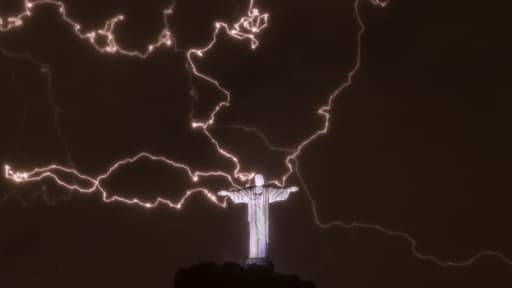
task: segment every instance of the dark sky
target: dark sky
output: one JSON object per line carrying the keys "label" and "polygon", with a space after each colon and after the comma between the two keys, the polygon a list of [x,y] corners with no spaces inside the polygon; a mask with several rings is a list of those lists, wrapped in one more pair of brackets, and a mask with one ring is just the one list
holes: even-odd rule
{"label": "dark sky", "polygon": [[[362,39],[362,67],[349,88],[334,101],[330,133],[310,145],[299,158],[302,174],[317,204],[320,220],[369,223],[408,233],[416,239],[419,252],[447,261],[465,261],[483,250],[495,250],[512,259],[512,196],[512,137],[512,89],[510,85],[510,1],[392,0],[384,10],[363,0],[359,10],[368,29]],[[12,57],[0,52],[0,161],[23,171],[53,163],[74,167],[87,175],[99,175],[119,159],[145,151],[185,162],[195,169],[233,171],[233,164],[221,156],[201,131],[190,129],[190,118],[204,119],[222,98],[217,88],[193,76],[186,60],[186,50],[205,46],[210,41],[216,20],[234,23],[247,12],[248,1],[222,0],[178,0],[168,21],[177,46],[159,49],[146,59],[99,53],[91,44],[78,38],[53,5],[39,5],[21,28],[0,33],[0,50],[27,56]],[[152,209],[102,202],[98,193],[82,194],[61,188],[50,179],[18,186],[2,178],[0,182],[0,287],[168,287],[177,269],[204,261],[242,261],[247,255],[246,207],[231,205],[224,210],[197,195],[180,212],[162,206]],[[269,27],[258,35],[261,45],[252,52],[249,42],[235,40],[222,32],[216,45],[197,64],[198,69],[216,79],[233,94],[232,105],[220,113],[212,131],[222,145],[238,156],[244,169],[259,171],[273,179],[286,172],[284,153],[270,151],[257,135],[226,127],[238,123],[260,129],[274,145],[294,148],[323,124],[316,111],[327,100],[328,94],[345,81],[357,54],[357,26],[352,0],[258,0],[255,5],[270,14]],[[270,255],[278,271],[314,281],[320,287],[512,287],[512,267],[494,257],[483,257],[468,268],[441,267],[414,257],[406,240],[367,229],[319,228],[314,221],[309,200],[303,190],[271,208]],[[120,47],[140,51],[157,38],[163,26],[162,12],[173,0],[131,1],[65,0],[68,15],[86,30],[101,28],[107,20],[121,13],[126,17],[114,30]],[[114,194],[151,200],[159,196],[178,200],[191,183],[183,172],[148,160],[123,168],[104,184]],[[21,14],[23,0],[0,0],[0,18]],[[225,183],[212,183],[211,190],[231,188]],[[287,185],[300,185],[296,175],[291,176]],[[48,67],[48,74],[41,71],[42,63]]]}

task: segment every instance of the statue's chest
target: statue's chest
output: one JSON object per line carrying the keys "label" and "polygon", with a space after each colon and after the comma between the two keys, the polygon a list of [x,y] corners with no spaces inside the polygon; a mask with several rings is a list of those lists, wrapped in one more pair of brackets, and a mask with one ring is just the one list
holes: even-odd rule
{"label": "statue's chest", "polygon": [[251,202],[258,203],[262,203],[268,202],[268,194],[265,192],[258,193],[253,192],[249,193],[248,197],[250,201]]}

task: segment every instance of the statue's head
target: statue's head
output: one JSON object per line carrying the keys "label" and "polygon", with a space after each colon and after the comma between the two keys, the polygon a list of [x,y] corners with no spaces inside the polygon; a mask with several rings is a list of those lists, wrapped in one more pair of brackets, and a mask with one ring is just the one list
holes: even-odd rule
{"label": "statue's head", "polygon": [[259,174],[256,174],[255,177],[255,184],[258,188],[259,187],[263,186],[265,182],[264,179],[263,175]]}

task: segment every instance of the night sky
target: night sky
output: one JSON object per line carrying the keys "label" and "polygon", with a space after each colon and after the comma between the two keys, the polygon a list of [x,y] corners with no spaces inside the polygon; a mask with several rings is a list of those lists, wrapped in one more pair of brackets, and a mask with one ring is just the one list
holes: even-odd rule
{"label": "night sky", "polygon": [[[354,75],[353,82],[334,102],[329,133],[309,145],[299,157],[302,175],[317,206],[319,220],[366,223],[409,234],[416,239],[418,252],[447,261],[464,262],[484,250],[494,250],[512,259],[512,151],[512,89],[510,85],[510,1],[391,0],[385,9],[362,0],[359,9],[367,29],[361,40],[361,69]],[[116,161],[145,151],[189,164],[193,169],[233,172],[234,164],[218,153],[211,141],[198,129],[191,129],[191,119],[204,121],[224,96],[215,86],[194,75],[185,55],[190,48],[202,48],[210,42],[217,20],[232,25],[247,13],[249,0],[176,0],[173,13],[167,17],[174,45],[156,49],[147,59],[99,52],[92,44],[79,38],[54,5],[38,5],[23,26],[0,33],[0,165],[9,164],[16,170],[29,170],[55,163],[91,176],[102,174]],[[206,261],[219,263],[243,261],[248,252],[247,206],[229,204],[225,210],[198,194],[191,197],[180,211],[161,205],[154,209],[103,202],[99,193],[82,194],[62,188],[50,179],[18,185],[2,177],[0,181],[0,287],[169,287],[177,269]],[[237,124],[257,128],[276,146],[294,148],[324,124],[317,112],[331,93],[345,81],[356,62],[358,24],[354,10],[354,0],[257,0],[254,5],[270,15],[268,27],[257,35],[260,45],[253,51],[248,40],[237,40],[221,31],[215,46],[202,58],[194,58],[197,69],[219,81],[232,95],[231,107],[221,110],[211,131],[221,145],[241,159],[242,170],[262,172],[270,180],[286,174],[285,153],[270,150],[257,134],[232,127]],[[408,241],[370,229],[319,228],[315,222],[310,201],[295,173],[285,184],[302,188],[285,202],[270,205],[270,255],[278,272],[293,274],[325,287],[512,287],[512,266],[496,257],[482,256],[470,267],[444,267],[416,258]],[[117,42],[123,49],[143,51],[159,34],[165,26],[162,12],[173,0],[63,0],[69,17],[82,25],[82,31],[98,30],[119,13],[126,16],[114,29]],[[146,159],[118,170],[104,184],[112,194],[151,201],[161,196],[177,202],[193,184],[184,172]],[[23,0],[0,0],[0,18],[5,19],[23,12]],[[231,188],[228,182],[211,180],[199,183],[214,191]]]}

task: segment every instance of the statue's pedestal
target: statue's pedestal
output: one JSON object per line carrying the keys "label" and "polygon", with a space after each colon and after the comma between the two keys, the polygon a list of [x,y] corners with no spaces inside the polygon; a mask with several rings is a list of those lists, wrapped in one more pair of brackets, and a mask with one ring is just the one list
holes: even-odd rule
{"label": "statue's pedestal", "polygon": [[273,264],[270,260],[269,258],[247,258],[245,262],[245,266],[246,268],[253,267],[264,268],[268,269],[273,270]]}

